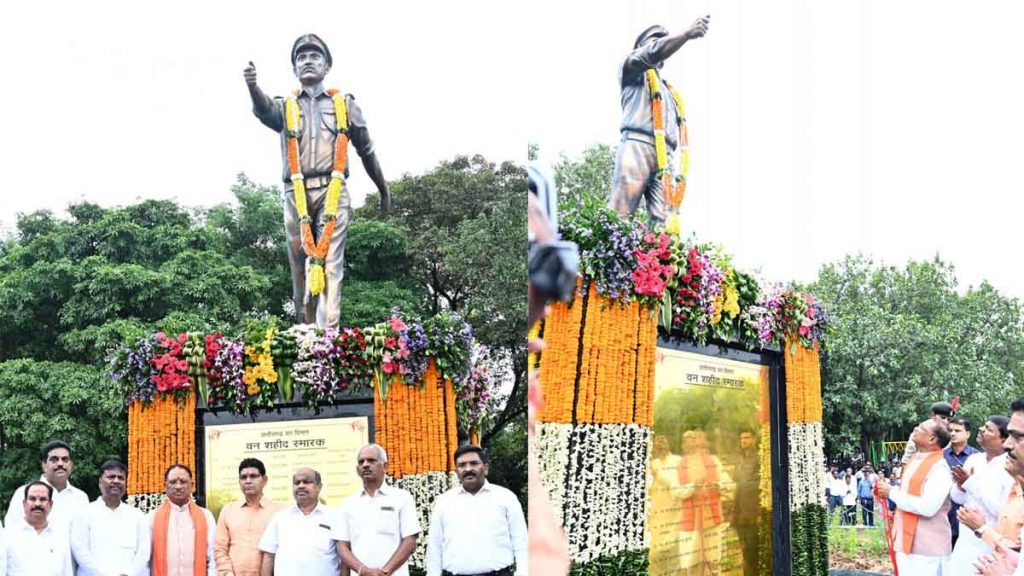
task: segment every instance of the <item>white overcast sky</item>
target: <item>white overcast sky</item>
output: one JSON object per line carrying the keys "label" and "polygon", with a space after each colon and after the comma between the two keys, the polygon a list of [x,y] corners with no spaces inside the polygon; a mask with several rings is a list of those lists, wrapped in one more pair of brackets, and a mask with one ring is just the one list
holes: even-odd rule
{"label": "white overcast sky", "polygon": [[[1024,298],[1024,271],[1015,258],[1022,243],[1019,165],[1024,154],[1024,86],[1019,67],[1024,48],[1024,4],[1005,1],[967,4],[942,1],[869,2],[669,1],[598,2],[539,0],[499,2],[194,2],[180,2],[20,3],[8,7],[0,24],[0,109],[6,113],[0,158],[7,180],[0,207],[0,227],[9,230],[16,214],[43,208],[59,211],[76,198],[117,206],[145,197],[174,198],[189,206],[228,201],[236,173],[243,172],[262,184],[278,184],[281,170],[277,138],[253,117],[240,71],[250,59],[256,63],[260,84],[269,94],[282,94],[296,85],[287,56],[295,36],[310,30],[323,36],[336,60],[327,83],[358,96],[388,179],[425,171],[457,154],[481,153],[491,160],[524,160],[527,141],[541,145],[542,160],[552,164],[561,152],[576,156],[587,144],[617,142],[620,115],[616,68],[642,28],[657,22],[677,32],[703,13],[713,16],[708,37],[684,46],[663,71],[687,100],[693,161],[682,226],[702,239],[723,243],[743,269],[760,269],[768,279],[812,280],[821,264],[858,251],[894,265],[938,255],[955,265],[963,286],[987,279],[1004,293]],[[350,185],[357,203],[372,186],[357,164]]]}

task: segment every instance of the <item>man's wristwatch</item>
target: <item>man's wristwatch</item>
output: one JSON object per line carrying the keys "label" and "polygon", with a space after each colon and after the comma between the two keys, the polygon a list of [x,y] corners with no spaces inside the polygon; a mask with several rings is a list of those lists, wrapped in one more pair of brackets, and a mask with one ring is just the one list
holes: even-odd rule
{"label": "man's wristwatch", "polygon": [[981,538],[987,526],[988,525],[983,525],[977,529],[973,530],[976,537]]}

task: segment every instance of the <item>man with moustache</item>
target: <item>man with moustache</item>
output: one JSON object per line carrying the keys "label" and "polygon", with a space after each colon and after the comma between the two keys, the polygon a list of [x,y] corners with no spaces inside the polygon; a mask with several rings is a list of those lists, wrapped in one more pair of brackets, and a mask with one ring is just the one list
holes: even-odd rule
{"label": "man with moustache", "polygon": [[295,505],[282,510],[271,519],[259,543],[259,548],[262,553],[261,575],[266,576],[337,576],[342,568],[331,535],[336,520],[318,500],[322,487],[322,480],[319,472],[309,468],[300,468],[293,475],[293,493]]}
{"label": "man with moustache", "polygon": [[49,576],[73,576],[73,571],[70,546],[68,541],[66,527],[50,525],[48,519],[52,506],[53,487],[41,480],[29,484],[25,487],[22,505],[23,511],[23,521],[5,531],[7,554],[6,575],[11,576],[34,576],[42,574]]}
{"label": "man with moustache", "polygon": [[[994,547],[996,553],[982,556],[975,565],[978,574],[985,576],[1024,576],[1024,562],[1020,562],[1020,554],[1005,545],[1005,539],[991,537],[990,531],[986,530],[981,536],[990,538],[986,541]],[[1011,405],[1011,415],[1007,430],[1007,438],[1003,445],[1007,458],[1006,466],[1009,473],[1019,481],[1024,480],[1024,396],[1014,401]],[[1018,544],[1024,537],[1024,526],[1018,536]]]}
{"label": "man with moustache", "polygon": [[360,450],[357,457],[357,472],[363,481],[363,488],[346,498],[342,503],[332,535],[337,544],[337,550],[345,565],[361,576],[409,576],[407,561],[415,549],[418,535],[420,531],[414,499],[411,494],[399,488],[383,484],[387,463],[387,455],[383,448],[376,444],[369,444]]}
{"label": "man with moustache", "polygon": [[964,507],[960,509],[960,516],[971,517],[970,525],[980,516],[982,525],[976,529],[964,529],[955,545],[950,560],[951,574],[973,574],[973,563],[982,555],[991,553],[993,549],[981,539],[981,529],[986,525],[994,525],[1014,483],[1013,479],[1006,470],[1006,456],[1003,445],[1007,437],[1008,418],[1001,415],[990,416],[978,432],[977,440],[983,451],[968,458],[964,466],[952,468],[952,473],[955,484],[951,492],[951,499]]}
{"label": "man with moustache", "polygon": [[950,541],[950,527],[947,514],[950,504],[950,491],[953,485],[951,473],[941,451],[949,443],[949,433],[945,424],[937,419],[927,419],[914,428],[911,438],[916,446],[916,451],[903,474],[902,484],[897,488],[881,482],[876,489],[882,499],[891,499],[897,507],[893,528],[897,567],[900,573],[918,576],[944,576],[948,573],[948,558],[951,550]]}
{"label": "man with moustache", "polygon": [[192,501],[193,477],[191,469],[181,464],[174,464],[165,472],[165,493],[167,498],[158,509],[150,513],[150,521],[152,528],[152,559],[151,564],[152,576],[217,576],[213,550],[216,523],[211,512]]}
{"label": "man with moustache", "polygon": [[426,576],[457,576],[470,575],[493,576],[524,576],[528,575],[527,528],[521,504],[512,492],[487,481],[488,463],[486,452],[477,445],[462,445],[455,451],[454,458],[460,485],[442,494],[435,502],[430,525],[426,558]]}
{"label": "man with moustache", "polygon": [[151,540],[150,527],[144,514],[138,509],[122,501],[126,491],[127,469],[125,464],[117,460],[107,460],[100,467],[99,485],[101,496],[87,506],[72,522],[71,545],[79,576],[102,576],[111,575],[140,576],[147,575],[151,551]]}
{"label": "man with moustache", "polygon": [[[43,474],[38,480],[54,487],[52,510],[48,519],[50,524],[68,529],[73,518],[81,508],[89,504],[88,496],[81,490],[71,484],[69,479],[74,467],[69,445],[62,441],[56,440],[48,443],[41,450],[41,462]],[[24,514],[21,504],[24,499],[25,485],[17,489],[12,495],[9,508],[4,519],[4,525],[10,528],[24,521]]]}
{"label": "man with moustache", "polygon": [[259,576],[261,563],[260,540],[271,519],[284,506],[264,496],[263,492],[268,480],[264,464],[256,458],[246,458],[239,463],[239,484],[244,499],[224,506],[219,515],[214,543],[214,555],[219,576]]}
{"label": "man with moustache", "polygon": [[[297,324],[316,322],[319,327],[338,327],[340,323],[341,287],[344,274],[344,253],[351,212],[351,202],[345,182],[350,171],[346,161],[340,166],[338,158],[347,158],[347,152],[335,149],[351,141],[367,174],[378,188],[381,211],[387,212],[390,201],[389,189],[380,167],[362,112],[352,95],[336,95],[324,88],[323,82],[332,65],[331,54],[324,41],[314,34],[305,34],[295,41],[291,54],[294,73],[302,85],[293,100],[301,115],[296,128],[297,151],[289,152],[289,135],[285,115],[288,100],[268,97],[257,85],[255,67],[251,61],[244,71],[256,117],[267,127],[281,134],[281,148],[283,164],[285,227],[292,278],[294,306]],[[310,292],[313,267],[321,267],[325,284],[321,293]],[[321,238],[333,225],[325,255],[314,255],[304,245],[320,245]],[[327,206],[328,189],[335,178],[340,189],[336,206]],[[308,223],[313,238],[303,238],[302,227]],[[303,202],[305,214],[301,214],[296,200]],[[343,101],[346,117],[338,117]],[[347,139],[338,137],[347,133]]]}

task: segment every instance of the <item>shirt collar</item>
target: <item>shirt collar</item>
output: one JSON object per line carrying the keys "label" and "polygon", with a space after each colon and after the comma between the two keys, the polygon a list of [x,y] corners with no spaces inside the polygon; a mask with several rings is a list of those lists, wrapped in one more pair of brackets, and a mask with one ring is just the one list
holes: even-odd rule
{"label": "shirt collar", "polygon": [[390,494],[391,490],[390,491],[391,486],[389,486],[385,483],[382,483],[380,487],[379,486],[374,495],[375,496],[370,496],[365,487],[360,491],[360,496],[372,497],[371,498],[378,496],[376,495],[386,496]]}
{"label": "shirt collar", "polygon": [[485,492],[491,492],[491,484],[485,479],[481,487],[476,494],[473,494],[464,489],[460,482],[458,489],[458,494],[465,494],[473,496],[480,493]]}
{"label": "shirt collar", "polygon": [[186,502],[186,504],[180,506],[168,500],[168,504],[171,506],[172,510],[182,511],[183,510],[187,510],[189,506],[191,502],[192,501]]}
{"label": "shirt collar", "polygon": [[[258,507],[262,508],[266,508],[265,501],[267,501],[267,495],[262,495],[258,503]],[[248,501],[243,497],[240,502],[240,507],[248,507]]]}
{"label": "shirt collar", "polygon": [[55,493],[62,494],[66,492],[71,493],[77,489],[70,483],[70,479],[66,484],[64,491],[59,490],[49,482],[44,473],[43,475],[40,476],[40,481],[46,484],[52,488]]}
{"label": "shirt collar", "polygon": [[[313,99],[318,99],[322,97],[331,97],[326,88],[321,85],[322,89],[320,92],[314,93]],[[298,96],[295,98],[300,99],[305,98],[309,98],[304,88],[300,86]]]}

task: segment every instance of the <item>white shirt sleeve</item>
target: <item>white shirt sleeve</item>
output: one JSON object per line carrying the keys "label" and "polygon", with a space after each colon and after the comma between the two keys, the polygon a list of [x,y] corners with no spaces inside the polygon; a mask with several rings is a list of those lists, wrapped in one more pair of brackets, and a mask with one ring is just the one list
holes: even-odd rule
{"label": "white shirt sleeve", "polygon": [[85,510],[72,521],[70,537],[71,548],[74,558],[78,565],[80,574],[84,576],[90,576],[98,571],[98,565],[97,560],[92,553],[90,547],[91,517],[90,510]]}
{"label": "white shirt sleeve", "polygon": [[421,532],[421,528],[418,522],[415,500],[407,491],[404,495],[405,502],[402,506],[399,514],[400,528],[400,538],[404,538]]}
{"label": "white shirt sleeve", "polygon": [[513,547],[516,565],[516,576],[527,576],[529,572],[528,531],[522,507],[516,495],[509,490],[508,515],[508,521],[511,539]]}
{"label": "white shirt sleeve", "polygon": [[7,572],[7,546],[6,535],[1,527],[0,530],[0,576],[6,576]]}
{"label": "white shirt sleeve", "polygon": [[131,567],[135,576],[149,576],[149,566],[152,550],[152,539],[151,520],[142,511],[137,509],[134,514],[136,522],[136,538],[137,546],[131,563]]}
{"label": "white shirt sleeve", "polygon": [[443,567],[441,558],[443,538],[443,529],[442,516],[444,505],[444,496],[443,494],[435,500],[434,507],[431,516],[426,553],[426,576],[441,576]]}
{"label": "white shirt sleeve", "polygon": [[935,515],[949,494],[953,484],[951,473],[944,461],[940,461],[932,467],[926,479],[920,496],[911,496],[904,491],[909,485],[909,477],[906,483],[891,492],[890,497],[900,509],[926,517],[931,517]]}
{"label": "white shirt sleeve", "polygon": [[287,511],[281,511],[273,517],[265,529],[258,546],[260,551],[276,554],[279,546],[278,532],[279,520]]}
{"label": "white shirt sleeve", "polygon": [[334,518],[331,533],[332,540],[337,541],[342,541],[351,542],[351,538],[349,534],[348,525],[348,509],[347,502],[343,501]]}
{"label": "white shirt sleeve", "polygon": [[3,525],[9,529],[22,519],[24,515],[23,500],[24,502],[24,485],[16,489],[11,498],[8,509],[3,521]]}
{"label": "white shirt sleeve", "polygon": [[984,483],[977,474],[972,476],[965,481],[963,486],[964,491],[980,503],[986,516],[998,518],[999,511],[1006,502],[1012,487],[1013,479],[1009,474],[994,470],[988,470],[989,474]]}

